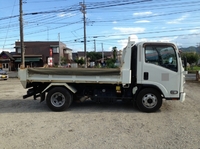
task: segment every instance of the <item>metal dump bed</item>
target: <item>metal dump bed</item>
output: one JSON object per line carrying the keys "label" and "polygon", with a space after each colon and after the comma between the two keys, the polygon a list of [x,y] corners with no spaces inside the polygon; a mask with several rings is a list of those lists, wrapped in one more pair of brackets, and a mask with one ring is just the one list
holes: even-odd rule
{"label": "metal dump bed", "polygon": [[18,73],[18,75],[22,84],[24,88],[26,88],[28,83],[31,82],[45,82],[64,83],[89,83],[116,84],[122,84],[120,70],[119,68],[115,69],[99,68],[27,68],[25,69],[20,69]]}
{"label": "metal dump bed", "polygon": [[43,75],[68,75],[85,76],[105,76],[120,75],[120,69],[118,68],[114,69],[102,68],[86,68],[88,69],[84,68],[28,68],[27,70],[30,75],[38,74]]}

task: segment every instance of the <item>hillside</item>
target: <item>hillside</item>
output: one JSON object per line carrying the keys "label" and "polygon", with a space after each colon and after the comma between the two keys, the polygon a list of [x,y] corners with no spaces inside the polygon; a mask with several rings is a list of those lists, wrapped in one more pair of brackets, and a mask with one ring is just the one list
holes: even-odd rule
{"label": "hillside", "polygon": [[200,47],[196,48],[198,47],[191,46],[190,47],[184,48],[179,48],[179,50],[181,50],[183,52],[198,52],[196,53],[200,54]]}

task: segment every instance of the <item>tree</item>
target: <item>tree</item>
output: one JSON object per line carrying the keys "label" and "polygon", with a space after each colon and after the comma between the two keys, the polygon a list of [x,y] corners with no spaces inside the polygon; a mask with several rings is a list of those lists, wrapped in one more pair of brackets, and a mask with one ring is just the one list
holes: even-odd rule
{"label": "tree", "polygon": [[117,54],[117,47],[113,47],[112,49],[113,55],[113,59],[116,60]]}
{"label": "tree", "polygon": [[87,56],[90,60],[92,62],[93,61],[94,62],[101,58],[102,57],[100,53],[94,52],[87,52]]}
{"label": "tree", "polygon": [[116,68],[117,66],[115,64],[116,60],[112,58],[108,59],[106,61],[106,67],[111,68]]}
{"label": "tree", "polygon": [[86,62],[85,61],[82,57],[81,59],[75,59],[74,61],[79,64],[82,65]]}
{"label": "tree", "polygon": [[61,57],[61,65],[66,65],[67,64],[67,60],[66,57]]}
{"label": "tree", "polygon": [[187,59],[187,61],[190,65],[194,63],[196,64],[197,63],[199,59],[199,55],[197,53],[193,53],[189,52],[191,53],[183,53],[181,54],[182,60],[185,56]]}

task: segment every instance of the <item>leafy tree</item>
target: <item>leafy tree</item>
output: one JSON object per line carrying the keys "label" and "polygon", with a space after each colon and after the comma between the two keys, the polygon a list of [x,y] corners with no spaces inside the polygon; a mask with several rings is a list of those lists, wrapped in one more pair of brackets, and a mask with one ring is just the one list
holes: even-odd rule
{"label": "leafy tree", "polygon": [[113,58],[109,58],[111,59],[107,59],[106,62],[106,66],[109,68],[116,68],[115,64],[116,60]]}
{"label": "leafy tree", "polygon": [[79,64],[82,65],[86,62],[85,61],[82,57],[81,59],[75,59],[74,61]]}
{"label": "leafy tree", "polygon": [[78,63],[78,59],[75,59],[74,62],[77,63]]}
{"label": "leafy tree", "polygon": [[185,56],[187,59],[187,61],[190,65],[194,63],[197,63],[199,59],[199,55],[197,53],[193,53],[189,52],[191,53],[183,53],[181,54],[182,60]]}
{"label": "leafy tree", "polygon": [[85,64],[85,60],[82,58],[80,59],[79,60],[79,64],[81,65]]}
{"label": "leafy tree", "polygon": [[87,56],[90,60],[91,61],[96,61],[102,57],[103,56],[99,53],[95,52],[87,52]]}
{"label": "leafy tree", "polygon": [[61,63],[61,65],[66,65],[67,63],[67,58],[65,57],[61,57],[61,61],[60,59]]}
{"label": "leafy tree", "polygon": [[112,49],[113,55],[113,59],[116,60],[117,56],[117,47],[113,47]]}

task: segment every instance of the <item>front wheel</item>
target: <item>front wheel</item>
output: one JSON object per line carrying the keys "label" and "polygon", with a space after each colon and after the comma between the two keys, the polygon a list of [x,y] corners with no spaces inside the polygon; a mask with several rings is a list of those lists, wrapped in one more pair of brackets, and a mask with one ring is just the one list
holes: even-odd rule
{"label": "front wheel", "polygon": [[157,91],[157,90],[149,88],[146,88],[139,92],[138,96],[137,97],[136,103],[139,109],[144,112],[154,112],[160,109],[160,108],[162,104],[162,98],[160,92]]}
{"label": "front wheel", "polygon": [[70,92],[66,89],[62,87],[55,87],[49,91],[46,99],[46,102],[49,108],[54,111],[63,111],[67,109],[70,105],[72,101],[72,96]]}

